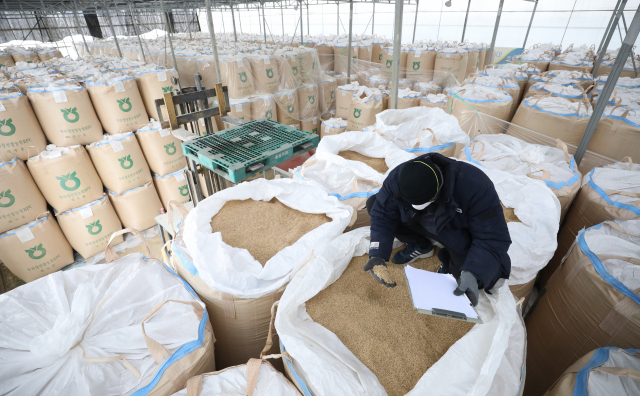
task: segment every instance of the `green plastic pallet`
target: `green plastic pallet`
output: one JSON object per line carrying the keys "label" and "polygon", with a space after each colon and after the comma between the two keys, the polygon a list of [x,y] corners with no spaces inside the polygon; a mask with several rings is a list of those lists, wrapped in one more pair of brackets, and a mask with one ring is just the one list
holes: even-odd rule
{"label": "green plastic pallet", "polygon": [[319,136],[293,127],[266,119],[260,119],[225,130],[191,140],[182,143],[183,154],[232,182],[237,183],[310,150],[316,148],[319,142]]}

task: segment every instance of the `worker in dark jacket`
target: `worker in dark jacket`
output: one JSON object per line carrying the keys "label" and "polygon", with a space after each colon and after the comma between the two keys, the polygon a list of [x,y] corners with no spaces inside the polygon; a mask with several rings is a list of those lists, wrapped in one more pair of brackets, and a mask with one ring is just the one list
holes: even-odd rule
{"label": "worker in dark jacket", "polygon": [[366,206],[371,218],[371,235],[369,259],[364,269],[369,270],[375,279],[390,288],[396,285],[377,276],[381,272],[373,267],[380,265],[385,266],[391,255],[394,238],[407,244],[405,248],[395,254],[392,260],[394,264],[407,264],[421,258],[431,257],[435,252],[430,238],[442,244],[438,257],[442,263],[438,272],[452,274],[458,282],[458,287],[453,293],[457,295],[466,294],[474,306],[478,303],[479,289],[490,290],[499,279],[509,277],[511,266],[507,252],[511,241],[499,198],[492,182],[483,171],[472,165],[444,157],[436,153],[429,153],[399,165],[388,176],[379,192],[368,199]]}

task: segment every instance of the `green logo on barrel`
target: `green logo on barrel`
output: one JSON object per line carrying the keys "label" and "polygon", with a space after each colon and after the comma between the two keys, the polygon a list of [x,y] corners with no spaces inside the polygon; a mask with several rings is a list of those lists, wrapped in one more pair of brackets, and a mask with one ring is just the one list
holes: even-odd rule
{"label": "green logo on barrel", "polygon": [[[10,136],[14,134],[16,130],[15,126],[13,125],[12,120],[11,118],[4,120],[0,120],[0,135],[5,136]],[[7,128],[8,126],[8,130],[7,132]]]}
{"label": "green logo on barrel", "polygon": [[418,70],[420,67],[420,62],[413,62],[413,70]]}
{"label": "green logo on barrel", "polygon": [[[9,207],[15,203],[15,197],[11,194],[11,190],[9,188],[8,190],[2,191],[0,193],[0,208],[5,208]],[[7,200],[8,198],[8,202],[4,202],[6,198]]]}
{"label": "green logo on barrel", "polygon": [[118,159],[120,163],[120,166],[124,169],[129,169],[133,166],[133,162],[130,155],[128,155],[124,157]]}
{"label": "green logo on barrel", "polygon": [[315,95],[310,95],[309,97],[308,95],[308,100],[310,104],[314,104],[315,102]]}
{"label": "green logo on barrel", "polygon": [[268,110],[266,111],[265,112],[265,118],[269,119],[270,121],[272,118],[272,110]]}
{"label": "green logo on barrel", "polygon": [[171,144],[164,145],[165,150],[168,155],[173,155],[175,154],[177,150],[175,146],[175,143],[169,143]]}
{"label": "green logo on barrel", "polygon": [[318,134],[318,128],[313,128],[312,131],[312,133]]}
{"label": "green logo on barrel", "polygon": [[[46,254],[46,250],[41,244],[38,245],[30,249],[25,250],[26,253],[28,253],[30,259],[39,259],[45,256]],[[42,252],[37,255],[36,254],[37,251]]]}
{"label": "green logo on barrel", "polygon": [[[79,187],[81,183],[80,178],[76,177],[76,173],[75,171],[71,173],[66,175],[58,176],[55,178],[60,181],[60,187],[65,190],[68,191],[73,191],[79,188]],[[70,182],[71,180],[74,184],[72,186],[68,186],[68,182]]]}
{"label": "green logo on barrel", "polygon": [[268,78],[273,78],[274,75],[273,70],[272,68],[268,68],[270,69],[266,69],[266,74]]}
{"label": "green logo on barrel", "polygon": [[60,110],[63,114],[64,119],[70,123],[74,123],[78,121],[79,119],[79,115],[76,107],[72,108],[64,109],[60,109]]}
{"label": "green logo on barrel", "polygon": [[293,105],[289,105],[287,106],[287,110],[289,113],[293,113],[294,109],[294,105],[292,104]]}
{"label": "green logo on barrel", "polygon": [[386,68],[391,68],[392,66],[392,60],[387,60],[386,63]]}
{"label": "green logo on barrel", "polygon": [[242,82],[246,82],[247,81],[247,77],[246,72],[242,72],[238,73],[240,81]]}
{"label": "green logo on barrel", "polygon": [[330,98],[333,99],[334,99],[335,95],[335,91],[330,91]]}
{"label": "green logo on barrel", "polygon": [[181,196],[187,196],[189,195],[188,186],[186,185],[184,186],[182,186],[178,187]]}
{"label": "green logo on barrel", "polygon": [[[86,225],[86,227],[88,230],[89,234],[94,235],[95,235],[99,234],[102,230],[102,225],[100,224],[100,220],[97,220],[97,221],[88,225]],[[94,229],[95,227],[95,231]]]}
{"label": "green logo on barrel", "polygon": [[361,115],[361,111],[363,110],[359,109],[354,109],[354,113],[353,114],[354,118],[359,118]]}
{"label": "green logo on barrel", "polygon": [[295,67],[292,67],[292,71],[294,76],[298,74],[298,70],[297,66],[293,66]]}
{"label": "green logo on barrel", "polygon": [[167,93],[172,92],[173,86],[165,86],[167,87],[162,87],[163,93]]}
{"label": "green logo on barrel", "polygon": [[130,102],[130,98],[127,97],[127,98],[117,100],[120,110],[124,112],[129,112],[132,108],[132,106]]}
{"label": "green logo on barrel", "polygon": [[379,53],[379,61],[381,61],[383,56],[382,52],[380,55]]}

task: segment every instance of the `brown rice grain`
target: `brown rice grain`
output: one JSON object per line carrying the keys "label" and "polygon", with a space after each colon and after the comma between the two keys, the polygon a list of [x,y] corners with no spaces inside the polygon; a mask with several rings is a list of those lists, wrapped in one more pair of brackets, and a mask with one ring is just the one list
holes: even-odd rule
{"label": "brown rice grain", "polygon": [[221,232],[223,241],[233,247],[246,249],[259,262],[264,266],[267,261],[283,249],[295,243],[304,235],[325,223],[332,220],[325,215],[305,213],[288,207],[275,198],[268,202],[251,200],[236,200],[227,202],[211,220],[212,232]]}
{"label": "brown rice grain", "polygon": [[[355,356],[372,371],[390,396],[404,395],[411,390],[426,371],[445,354],[449,347],[462,337],[474,326],[470,323],[421,314],[416,311],[411,301],[402,265],[388,264],[389,271],[397,283],[396,288],[387,288],[375,281],[363,268],[369,257],[365,256],[354,257],[339,279],[306,303],[307,313],[318,323],[334,333]],[[430,258],[417,260],[410,266],[435,272],[441,264],[436,255]]]}
{"label": "brown rice grain", "polygon": [[366,156],[361,154],[354,151],[343,151],[338,153],[339,156],[348,160],[357,161],[362,162],[369,166],[381,174],[385,174],[389,169],[386,163],[384,158],[375,158]]}

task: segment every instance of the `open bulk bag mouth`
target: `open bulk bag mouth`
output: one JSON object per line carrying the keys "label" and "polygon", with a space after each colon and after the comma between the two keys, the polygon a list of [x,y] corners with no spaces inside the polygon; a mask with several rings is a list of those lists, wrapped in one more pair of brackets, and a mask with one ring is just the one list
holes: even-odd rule
{"label": "open bulk bag mouth", "polygon": [[101,139],[103,133],[102,127],[86,89],[76,84],[67,84],[62,86],[51,85],[50,87],[29,89],[27,94],[48,141],[60,147],[68,146],[74,144],[88,144]]}
{"label": "open bulk bag mouth", "polygon": [[265,94],[261,95],[256,95],[249,98],[250,104],[251,113],[250,118],[252,120],[256,120],[264,118],[275,121],[277,121],[277,104],[273,95],[269,94]]}
{"label": "open bulk bag mouth", "polygon": [[[184,229],[184,241],[188,252],[192,258],[192,273],[203,280],[208,286],[223,293],[231,294],[240,298],[257,298],[277,290],[288,283],[291,275],[309,260],[313,251],[317,251],[345,229],[352,215],[352,210],[324,192],[321,187],[311,183],[288,179],[272,180],[258,179],[216,193],[200,203],[186,218]],[[267,261],[263,267],[247,250],[233,247],[224,243],[220,232],[212,233],[211,220],[228,201],[251,199],[268,202],[274,198],[290,208],[306,213],[324,214],[332,220],[304,235],[297,242],[281,251]]]}
{"label": "open bulk bag mouth", "polygon": [[594,226],[608,220],[630,220],[640,219],[640,165],[631,163],[630,161],[619,162],[609,165],[592,169],[589,173],[585,174],[582,181],[582,187],[567,214],[561,230],[558,236],[558,249],[546,268],[540,274],[540,284],[544,286],[569,250],[580,230]]}
{"label": "open bulk bag mouth", "polygon": [[404,109],[419,106],[421,96],[421,92],[417,92],[410,89],[412,88],[405,88],[403,89],[399,89],[398,96],[397,109]]}
{"label": "open bulk bag mouth", "polygon": [[419,106],[414,108],[399,110],[387,110],[377,115],[375,124],[365,130],[367,131],[376,132],[392,142],[401,149],[418,156],[428,152],[437,152],[445,156],[452,157],[456,152],[456,144],[460,144],[465,146],[469,144],[469,137],[460,127],[456,118],[439,109]]}
{"label": "open bulk bag mouth", "polygon": [[445,111],[447,107],[447,99],[446,95],[442,94],[428,94],[421,97],[419,106],[434,108],[439,108]]}
{"label": "open bulk bag mouth", "polygon": [[[620,73],[620,78],[631,78],[636,77],[637,65],[634,68],[634,64],[632,61],[630,56],[625,63]],[[604,59],[599,68],[597,72],[596,76],[607,75],[611,73],[615,59]]]}
{"label": "open bulk bag mouth", "polygon": [[522,92],[519,85],[514,81],[505,79],[501,77],[485,76],[480,75],[468,78],[464,82],[464,84],[478,85],[503,90],[507,92],[513,99],[508,117],[509,121],[515,113],[520,102],[520,98],[522,97]]}
{"label": "open bulk bag mouth", "polygon": [[30,103],[27,97],[17,90],[7,87],[0,90],[0,145],[2,148],[2,156],[7,157],[17,157],[24,161],[28,159],[27,147],[32,146],[38,151],[44,150],[46,143],[46,139],[41,127]]}
{"label": "open bulk bag mouth", "polygon": [[223,85],[227,86],[229,95],[232,98],[242,98],[255,93],[254,79],[250,59],[244,56],[239,55],[237,56],[224,56],[219,61],[222,81]]}
{"label": "open bulk bag mouth", "polygon": [[349,119],[349,108],[351,104],[352,98],[352,94],[358,91],[360,87],[358,82],[356,80],[350,84],[344,85],[338,85],[336,92],[336,118]]}
{"label": "open bulk bag mouth", "polygon": [[541,180],[551,189],[560,202],[561,210],[560,222],[564,218],[582,184],[582,177],[576,166],[575,159],[568,154],[568,147],[558,138],[556,148],[544,145],[531,144],[512,136],[501,134],[482,134],[472,140],[471,144],[460,153],[459,158],[472,162],[483,167],[502,170],[517,175],[523,175],[534,179]]}
{"label": "open bulk bag mouth", "polygon": [[622,348],[635,348],[637,344],[637,335],[640,330],[640,298],[639,294],[640,279],[638,268],[640,264],[640,221],[636,220],[621,221],[607,221],[580,232],[562,264],[555,272],[546,285],[526,322],[528,334],[527,379],[525,394],[537,395],[545,392],[564,371],[579,358],[591,350],[612,345]]}
{"label": "open bulk bag mouth", "polygon": [[607,106],[604,111],[588,148],[591,151],[609,158],[621,158],[625,157],[640,158],[640,146],[637,141],[640,137],[640,110],[633,109],[617,105],[615,106]]}
{"label": "open bulk bag mouth", "polygon": [[126,75],[122,76],[115,76],[103,75],[102,77],[85,82],[88,91],[105,131],[113,135],[125,132],[131,132],[135,131],[149,123],[149,117],[147,113],[141,96],[134,78]]}
{"label": "open bulk bag mouth", "polygon": [[513,67],[509,67],[509,64],[502,65],[494,65],[491,67],[487,67],[478,74],[485,76],[490,76],[499,77],[510,80],[514,80],[520,86],[521,92],[525,89],[529,76],[524,72],[518,69],[517,66]]}
{"label": "open bulk bag mouth", "polygon": [[323,120],[321,123],[321,135],[320,133],[321,138],[330,135],[334,135],[339,134],[345,132],[349,121],[338,118],[330,118],[327,120]]}
{"label": "open bulk bag mouth", "polygon": [[146,159],[150,169],[154,173],[163,176],[177,171],[184,168],[187,164],[186,159],[181,148],[181,141],[173,135],[169,129],[163,129],[158,121],[152,120],[149,124],[137,130],[135,134]]}
{"label": "open bulk bag mouth", "polygon": [[423,82],[421,81],[414,84],[414,88],[416,91],[419,90],[423,96],[430,94],[440,94],[443,92],[443,88],[439,85],[432,81],[427,82]]}
{"label": "open bulk bag mouth", "polygon": [[117,214],[125,228],[134,228],[140,230],[145,230],[156,225],[155,217],[161,214],[163,207],[153,183],[151,181],[139,187],[137,187],[120,194],[107,190],[110,199]]}
{"label": "open bulk bag mouth", "polygon": [[465,78],[469,54],[465,49],[459,48],[443,48],[438,50],[435,60],[434,71],[439,72],[434,74],[434,82],[442,86],[447,82],[444,78],[450,73],[452,74],[458,82],[462,82]]}
{"label": "open bulk bag mouth", "polygon": [[625,349],[613,347],[605,347],[593,350],[578,360],[569,367],[565,371],[546,392],[544,396],[571,396],[575,395],[586,396],[591,392],[604,394],[621,395],[629,394],[631,388],[637,390],[638,374],[640,370],[640,352],[636,349]]}
{"label": "open bulk bag mouth", "polygon": [[554,139],[559,139],[569,145],[578,146],[593,111],[589,103],[581,102],[573,102],[567,99],[558,97],[546,96],[548,97],[533,97],[523,99],[512,120],[512,124],[534,131]]}
{"label": "open bulk bag mouth", "polygon": [[528,97],[539,95],[548,95],[561,97],[575,102],[586,101],[591,101],[591,94],[589,94],[590,89],[584,90],[581,85],[567,84],[568,85],[560,84],[539,82],[533,84],[525,96]]}
{"label": "open bulk bag mouth", "polygon": [[457,118],[462,129],[470,135],[475,133],[475,123],[478,112],[486,114],[504,121],[510,121],[509,114],[512,108],[513,98],[505,91],[501,89],[468,84],[463,86],[448,88],[444,91],[448,99],[447,108],[447,112]]}
{"label": "open bulk bag mouth", "polygon": [[[275,323],[285,354],[288,371],[296,373],[291,380],[298,386],[316,396],[332,396],[338,394],[363,394],[381,396],[387,393],[373,372],[368,368],[330,331],[313,320],[306,311],[305,303],[338,280],[353,258],[366,254],[370,244],[368,227],[363,227],[339,236],[320,252],[312,265],[307,266],[290,282],[279,303]],[[481,293],[480,301],[476,309],[485,324],[475,325],[468,333],[451,346],[443,356],[423,374],[415,386],[407,395],[514,395],[518,394],[524,380],[524,362],[526,351],[526,337],[524,325],[517,310],[514,299],[504,281],[500,280],[493,289],[492,294]],[[381,356],[395,353],[391,351],[380,350]],[[470,355],[470,359],[460,359],[461,355]],[[370,276],[363,272],[363,277]]]}
{"label": "open bulk bag mouth", "polygon": [[594,61],[579,58],[569,57],[565,57],[561,58],[557,58],[551,61],[548,69],[549,71],[556,70],[578,71],[587,73],[591,73],[593,69],[594,65]]}
{"label": "open bulk bag mouth", "polygon": [[[136,82],[148,116],[158,121],[159,117],[154,100],[163,98],[164,93],[171,92],[178,89],[178,85],[173,85],[172,78],[178,76],[177,72],[173,69],[156,68],[152,69],[148,68],[141,68],[134,72],[134,78]],[[168,115],[166,108],[162,108],[163,119],[168,119]],[[204,82],[206,74],[202,73],[203,77],[203,85],[207,88],[213,88],[213,85],[206,85]]]}
{"label": "open bulk bag mouth", "polygon": [[17,158],[12,159],[14,160],[0,163],[0,180],[2,180],[2,186],[0,192],[0,233],[24,225],[37,217],[38,215],[47,211],[47,203],[35,183],[24,162]]}
{"label": "open bulk bag mouth", "polygon": [[352,98],[349,106],[348,121],[348,129],[352,131],[362,131],[364,128],[374,124],[376,115],[384,110],[382,91],[377,89],[373,89],[363,86],[358,88],[358,90],[352,93]]}
{"label": "open bulk bag mouth", "polygon": [[151,180],[151,175],[145,157],[133,132],[113,135],[105,134],[105,138],[101,141],[85,146],[99,175],[104,185],[107,189],[119,194],[138,186],[144,185]]}
{"label": "open bulk bag mouth", "polygon": [[[399,149],[396,145],[374,132],[346,132],[335,136],[329,136],[322,140],[318,147],[314,156],[306,161],[303,165],[294,170],[294,178],[311,181],[320,184],[328,194],[335,197],[344,204],[350,206],[355,210],[350,226],[357,220],[357,211],[364,209],[367,199],[379,191],[386,176],[397,166],[414,158],[411,154]],[[339,154],[345,151],[352,151],[366,157],[383,159],[388,169],[382,173],[363,162],[343,158]]]}
{"label": "open bulk bag mouth", "polygon": [[165,176],[153,175],[153,181],[164,208],[168,210],[170,201],[176,201],[184,205],[190,201],[190,194],[186,178],[184,173],[185,169],[183,169]]}
{"label": "open bulk bag mouth", "polygon": [[491,169],[471,160],[470,162],[482,169],[492,181],[502,204],[507,208],[513,208],[515,215],[519,221],[511,221],[507,223],[512,243],[509,248],[508,253],[511,260],[511,272],[507,283],[518,299],[524,297],[527,301],[538,272],[545,267],[556,251],[561,209],[559,201],[551,190],[542,181],[533,179],[524,175],[518,175],[498,169]]}
{"label": "open bulk bag mouth", "polygon": [[56,210],[62,212],[94,201],[101,198],[103,194],[103,185],[84,147],[80,146],[58,147],[49,144],[46,150],[31,158],[26,162],[32,176],[42,194],[50,205]]}
{"label": "open bulk bag mouth", "polygon": [[545,75],[556,78],[564,78],[578,80],[583,84],[583,88],[586,89],[590,86],[594,84],[594,79],[593,75],[589,72],[580,71],[574,70],[549,70]]}
{"label": "open bulk bag mouth", "polygon": [[525,52],[524,54],[519,57],[519,61],[525,62],[528,64],[533,65],[538,68],[542,72],[546,72],[552,59],[552,57],[549,53],[545,52],[541,53],[535,53],[533,52],[529,53]]}
{"label": "open bulk bag mouth", "polygon": [[[14,275],[26,282],[31,282],[58,270],[74,262],[73,251],[62,232],[58,224],[49,212],[44,212],[28,223],[19,227],[0,234],[0,259]],[[3,335],[8,336],[7,332],[3,330]]]}
{"label": "open bulk bag mouth", "polygon": [[[89,258],[104,251],[109,241],[112,234],[122,229],[121,223],[110,201],[105,194],[102,198],[88,204],[60,213],[56,213],[56,217],[63,232],[70,245],[84,258]],[[117,236],[112,243],[117,244],[123,242],[123,236]]]}
{"label": "open bulk bag mouth", "polygon": [[274,97],[277,103],[277,121],[286,125],[290,125],[298,129],[300,125],[300,115],[297,88],[292,90],[282,91],[274,94]]}
{"label": "open bulk bag mouth", "polygon": [[[188,284],[151,254],[147,242],[143,240],[149,259],[137,252],[121,258],[107,248],[107,264],[89,266],[58,272],[0,296],[0,319],[5,326],[1,336],[3,347],[1,354],[4,368],[0,373],[0,391],[4,394],[39,394],[144,395],[168,396],[183,388],[190,377],[213,370],[213,345],[215,341],[204,305]],[[136,230],[121,230],[119,234]]]}

